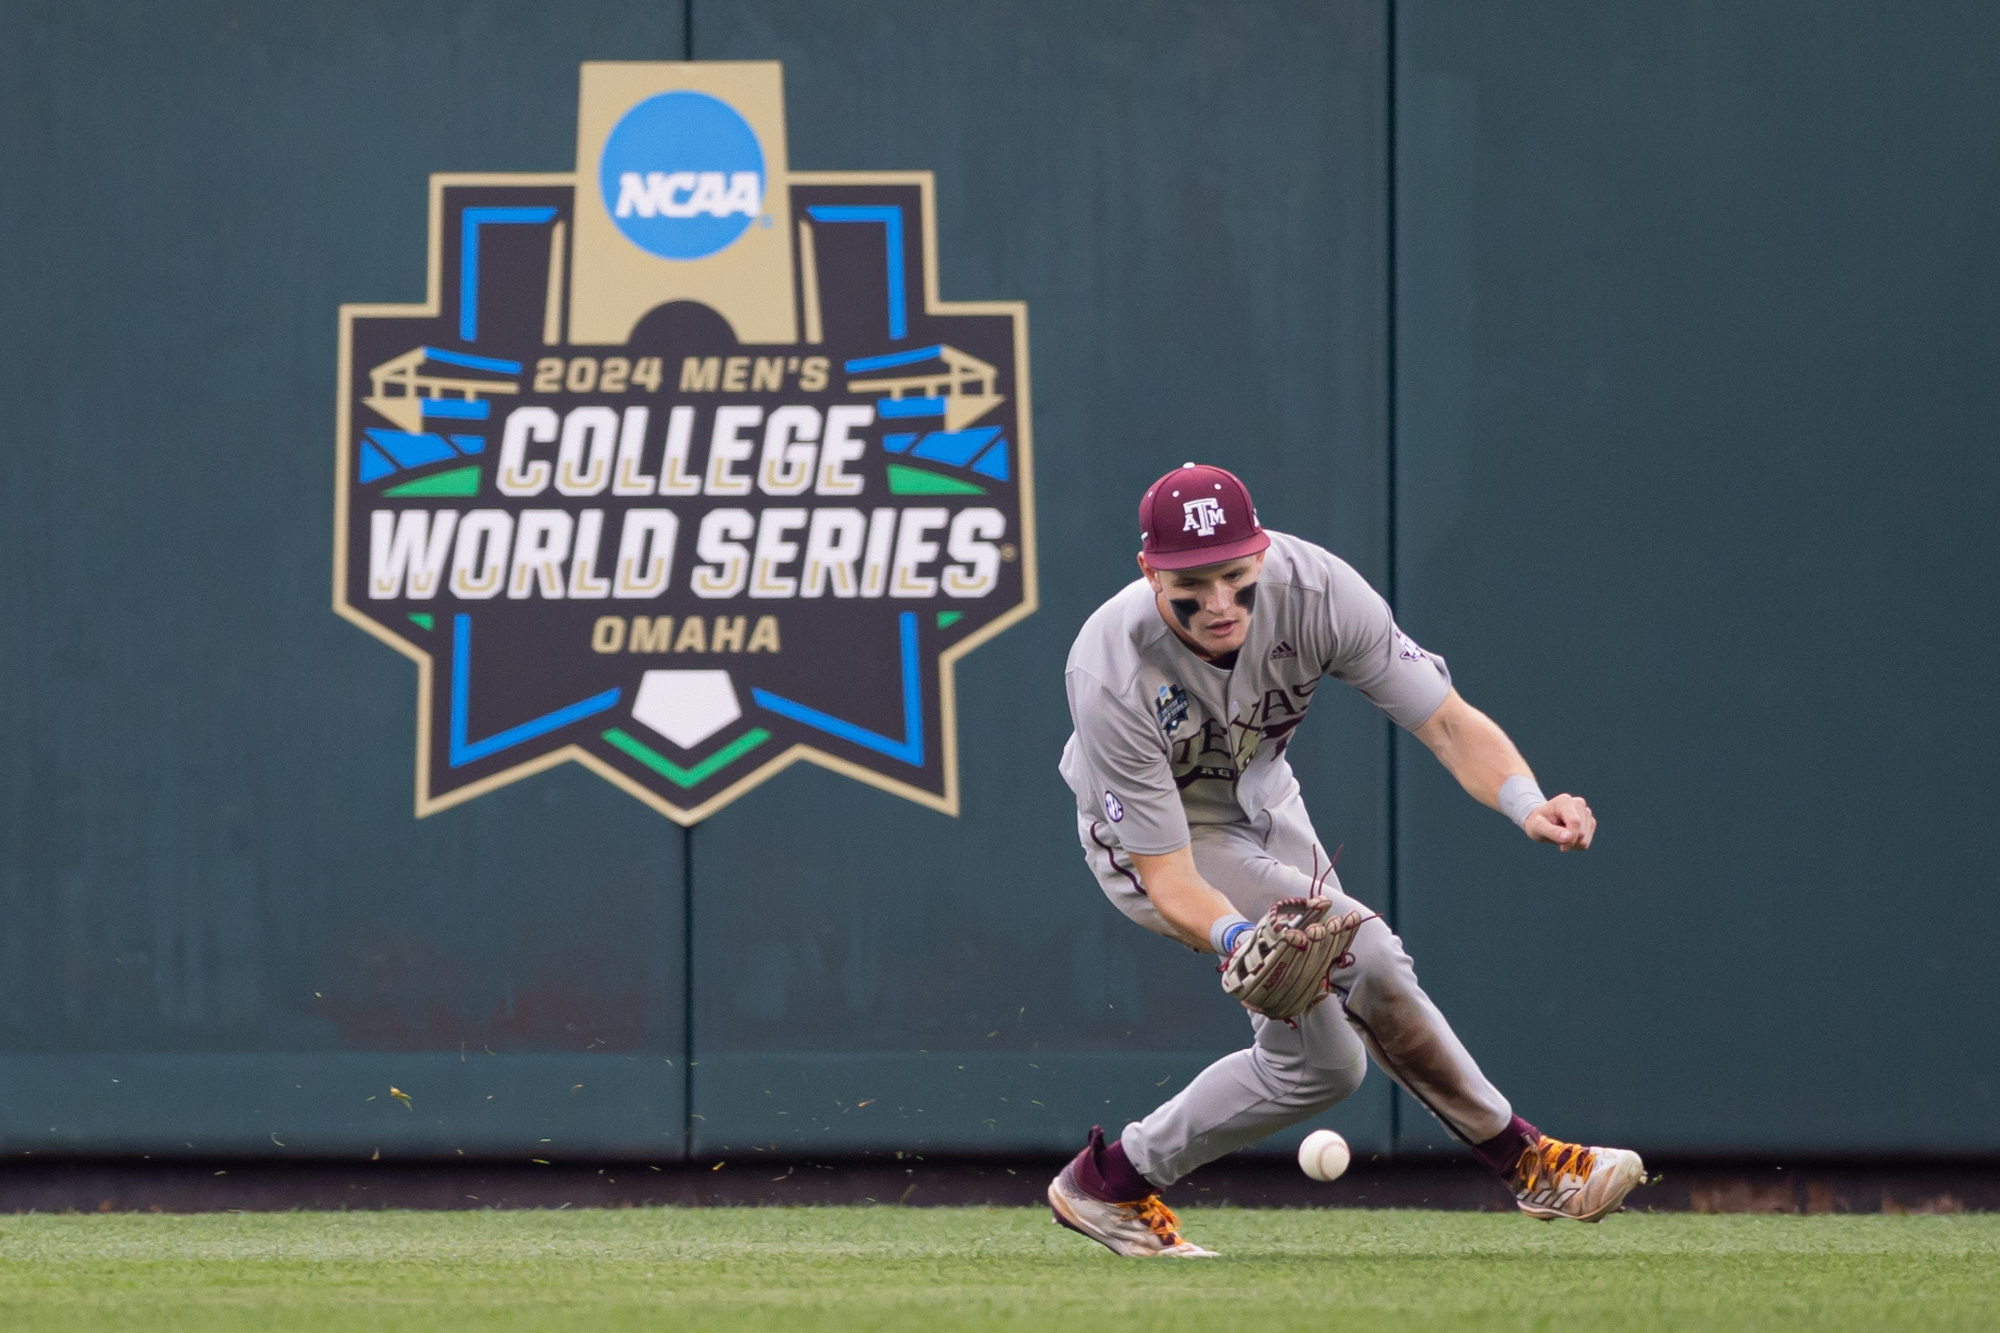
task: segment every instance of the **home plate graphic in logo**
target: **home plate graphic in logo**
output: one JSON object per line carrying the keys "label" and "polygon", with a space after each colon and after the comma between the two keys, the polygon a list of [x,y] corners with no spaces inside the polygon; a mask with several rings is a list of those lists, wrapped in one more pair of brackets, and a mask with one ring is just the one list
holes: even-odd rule
{"label": "home plate graphic in logo", "polygon": [[803,759],[954,815],[958,808],[954,662],[1034,609],[1036,599],[1026,313],[1020,302],[940,302],[931,174],[796,172],[787,167],[781,68],[773,63],[583,65],[575,170],[559,174],[433,175],[430,188],[429,295],[425,304],[341,307],[334,609],[418,663],[416,811],[421,817],[563,762],[577,761],[681,823],[692,823]]}

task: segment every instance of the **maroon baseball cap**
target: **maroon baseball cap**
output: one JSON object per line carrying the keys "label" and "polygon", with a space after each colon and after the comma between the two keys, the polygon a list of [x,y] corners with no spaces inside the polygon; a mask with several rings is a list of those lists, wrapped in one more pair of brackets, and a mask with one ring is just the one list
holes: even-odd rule
{"label": "maroon baseball cap", "polygon": [[1259,523],[1249,491],[1236,476],[1224,469],[1190,462],[1160,478],[1146,491],[1139,508],[1143,557],[1154,569],[1179,570],[1226,562],[1264,551],[1271,542]]}

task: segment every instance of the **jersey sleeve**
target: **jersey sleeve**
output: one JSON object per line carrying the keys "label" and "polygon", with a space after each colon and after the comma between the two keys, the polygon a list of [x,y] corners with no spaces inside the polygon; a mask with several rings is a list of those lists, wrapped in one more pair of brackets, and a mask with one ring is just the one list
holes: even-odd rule
{"label": "jersey sleeve", "polygon": [[1431,717],[1447,696],[1452,682],[1445,659],[1420,647],[1397,626],[1386,600],[1346,563],[1330,556],[1332,567],[1327,604],[1329,649],[1324,674],[1355,688],[1405,730],[1415,730]]}
{"label": "jersey sleeve", "polygon": [[1129,853],[1161,855],[1189,845],[1189,825],[1170,766],[1168,741],[1155,722],[1133,703],[1119,697],[1089,673],[1073,669],[1065,677],[1078,757],[1082,764],[1077,784],[1097,805],[1096,815],[1109,823],[1119,844]]}

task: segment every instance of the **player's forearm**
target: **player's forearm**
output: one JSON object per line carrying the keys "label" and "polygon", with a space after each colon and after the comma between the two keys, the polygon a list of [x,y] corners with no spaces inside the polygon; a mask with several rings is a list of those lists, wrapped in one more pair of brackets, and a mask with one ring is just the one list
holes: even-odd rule
{"label": "player's forearm", "polygon": [[1516,746],[1495,722],[1465,701],[1453,689],[1436,713],[1415,732],[1470,796],[1489,808],[1498,809],[1502,786],[1511,777],[1520,776],[1533,781],[1533,773]]}
{"label": "player's forearm", "polygon": [[1596,818],[1584,798],[1565,792],[1550,800],[1541,791],[1523,756],[1497,724],[1467,703],[1453,689],[1434,715],[1415,731],[1470,795],[1485,805],[1504,814],[1532,840],[1556,845],[1563,851],[1588,849],[1596,829]]}
{"label": "player's forearm", "polygon": [[1234,907],[1223,894],[1207,883],[1195,867],[1190,849],[1185,848],[1160,856],[1132,855],[1132,860],[1152,905],[1187,945],[1204,952],[1214,951],[1210,932],[1218,920],[1239,915]]}

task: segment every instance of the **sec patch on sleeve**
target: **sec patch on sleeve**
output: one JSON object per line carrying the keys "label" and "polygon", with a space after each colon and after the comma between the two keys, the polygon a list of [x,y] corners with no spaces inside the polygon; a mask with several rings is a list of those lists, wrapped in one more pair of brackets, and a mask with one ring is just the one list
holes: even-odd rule
{"label": "sec patch on sleeve", "polygon": [[1123,804],[1113,792],[1107,790],[1104,795],[1104,807],[1107,817],[1114,823],[1121,822],[1125,813]]}

